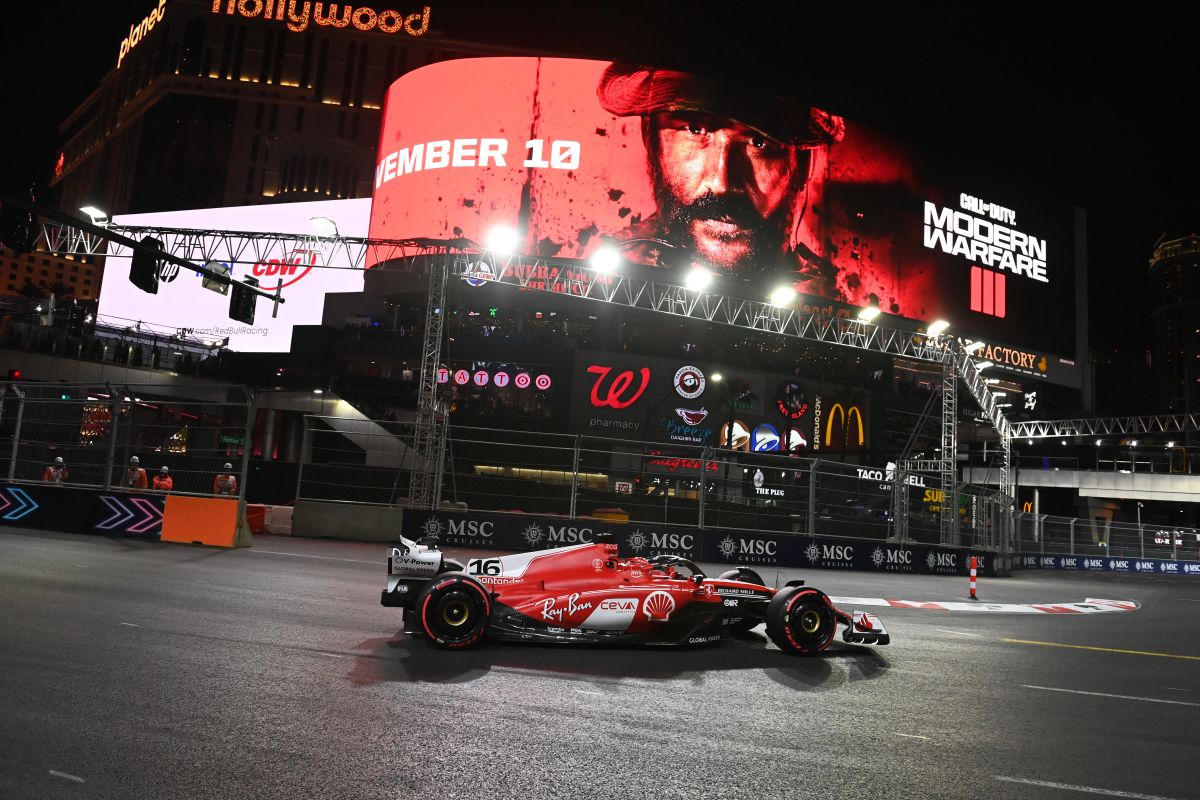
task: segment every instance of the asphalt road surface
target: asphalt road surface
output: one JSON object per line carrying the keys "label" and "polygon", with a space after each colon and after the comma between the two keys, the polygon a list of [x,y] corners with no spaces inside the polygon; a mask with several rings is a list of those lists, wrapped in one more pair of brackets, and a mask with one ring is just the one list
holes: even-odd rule
{"label": "asphalt road surface", "polygon": [[[893,645],[875,649],[834,644],[819,658],[792,658],[760,638],[678,651],[491,645],[466,653],[438,652],[402,633],[399,611],[378,605],[386,570],[383,545],[256,537],[253,549],[239,551],[5,528],[0,543],[0,798],[672,798],[1064,798],[1092,796],[1200,798],[1200,581],[1188,577],[1032,572],[980,583],[984,601],[1018,603],[1135,600],[1139,610],[1098,614],[1015,614],[874,608],[891,630]],[[966,599],[966,578],[782,570],[780,581],[800,577],[834,595],[935,601]]]}

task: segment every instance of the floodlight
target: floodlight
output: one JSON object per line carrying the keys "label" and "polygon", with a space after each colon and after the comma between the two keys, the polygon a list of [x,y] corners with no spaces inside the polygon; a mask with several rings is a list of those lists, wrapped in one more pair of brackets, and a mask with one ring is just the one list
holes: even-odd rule
{"label": "floodlight", "polygon": [[990,361],[984,361],[977,364],[976,367],[978,370],[982,370],[992,366],[994,366],[994,362]]}
{"label": "floodlight", "polygon": [[770,295],[769,300],[774,306],[785,306],[789,304],[795,296],[795,292],[789,287],[780,287]]}
{"label": "floodlight", "polygon": [[720,382],[722,379],[722,375],[719,373],[715,373],[710,376],[711,381],[716,382]]}
{"label": "floodlight", "polygon": [[313,392],[315,394],[322,394],[323,392],[323,390],[319,389],[314,389]]}
{"label": "floodlight", "polygon": [[316,216],[309,219],[316,225],[318,232],[318,236],[336,236],[340,235],[337,226],[336,222],[329,218],[324,216]]}
{"label": "floodlight", "polygon": [[985,343],[981,341],[975,341],[968,344],[964,347],[964,350],[969,353],[974,353],[975,351],[984,347]]}
{"label": "floodlight", "polygon": [[109,220],[107,214],[99,209],[92,206],[86,206],[78,209],[88,215],[93,225],[106,225]]}
{"label": "floodlight", "polygon": [[487,245],[489,249],[505,253],[511,253],[516,249],[518,242],[518,238],[517,233],[512,229],[504,226],[500,226],[492,229],[488,235]]}
{"label": "floodlight", "polygon": [[992,393],[994,397],[998,397],[1007,396],[1007,392],[994,392]]}
{"label": "floodlight", "polygon": [[1175,446],[1175,442],[1173,441],[1169,442],[1167,444],[1168,447],[1173,447]]}
{"label": "floodlight", "polygon": [[614,271],[620,264],[620,257],[616,251],[609,248],[601,248],[595,252],[591,258],[591,264],[598,272],[605,273]]}
{"label": "floodlight", "polygon": [[704,269],[695,268],[690,271],[685,280],[685,285],[690,289],[698,291],[706,287],[711,281],[712,275]]}
{"label": "floodlight", "polygon": [[940,320],[933,323],[929,326],[928,331],[930,334],[937,335],[942,333],[949,327],[950,323],[944,320]]}
{"label": "floodlight", "polygon": [[881,311],[878,306],[868,306],[859,311],[858,318],[860,321],[869,322],[875,318]]}

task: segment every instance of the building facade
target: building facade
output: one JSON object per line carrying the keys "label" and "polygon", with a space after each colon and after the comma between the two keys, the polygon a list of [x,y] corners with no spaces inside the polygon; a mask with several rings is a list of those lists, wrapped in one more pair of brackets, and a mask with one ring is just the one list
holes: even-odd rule
{"label": "building facade", "polygon": [[393,11],[309,3],[276,4],[270,0],[163,0],[120,46],[120,57],[96,90],[61,126],[61,152],[53,185],[61,187],[61,208],[71,212],[87,204],[115,214],[320,199],[367,197],[371,194],[383,99],[390,82],[413,68],[449,58],[508,53],[505,49],[448,41],[432,29],[437,13],[424,6],[405,16]]}
{"label": "building facade", "polygon": [[1153,300],[1151,365],[1154,383],[1155,403],[1157,412],[1180,414],[1200,411],[1200,328],[1200,236],[1192,236],[1158,243],[1150,262],[1150,276]]}

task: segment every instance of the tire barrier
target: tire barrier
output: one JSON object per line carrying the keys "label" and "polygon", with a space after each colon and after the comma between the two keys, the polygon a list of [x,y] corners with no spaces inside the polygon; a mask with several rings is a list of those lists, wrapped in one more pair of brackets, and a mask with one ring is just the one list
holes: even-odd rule
{"label": "tire barrier", "polygon": [[829,569],[918,574],[968,575],[970,557],[977,557],[979,573],[989,577],[1007,577],[1010,573],[1012,555],[916,543],[827,537],[726,529],[704,529],[637,523],[623,523],[593,518],[570,519],[517,514],[416,510],[405,510],[400,533],[413,541],[434,534],[444,546],[525,551],[592,543],[598,533],[614,534],[622,557],[649,557],[668,553],[699,561],[737,566]]}
{"label": "tire barrier", "polygon": [[1200,577],[1200,562],[1126,557],[1076,556],[1066,555],[1014,555],[1012,569],[1058,570],[1176,575],[1187,575]]}

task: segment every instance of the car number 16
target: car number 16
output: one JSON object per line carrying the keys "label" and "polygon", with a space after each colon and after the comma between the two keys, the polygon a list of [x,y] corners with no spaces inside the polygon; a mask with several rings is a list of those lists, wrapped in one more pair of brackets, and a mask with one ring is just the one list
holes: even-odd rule
{"label": "car number 16", "polygon": [[468,574],[473,575],[479,575],[496,576],[501,574],[501,566],[500,559],[496,558],[490,559],[470,559],[468,563]]}

